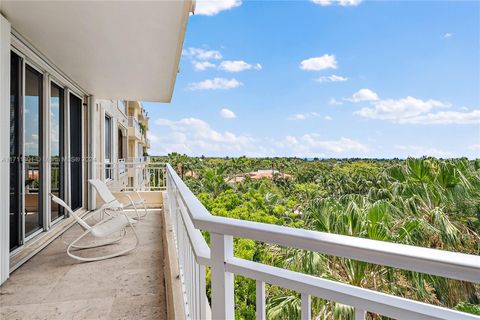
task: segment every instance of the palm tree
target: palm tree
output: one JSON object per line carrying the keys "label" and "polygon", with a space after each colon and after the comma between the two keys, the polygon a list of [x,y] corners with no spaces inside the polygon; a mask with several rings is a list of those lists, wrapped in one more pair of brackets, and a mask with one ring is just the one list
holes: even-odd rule
{"label": "palm tree", "polygon": [[236,189],[237,178],[238,174],[243,173],[244,167],[244,157],[241,157],[237,158],[231,158],[230,163],[231,161],[231,171],[233,175],[234,183],[234,188]]}

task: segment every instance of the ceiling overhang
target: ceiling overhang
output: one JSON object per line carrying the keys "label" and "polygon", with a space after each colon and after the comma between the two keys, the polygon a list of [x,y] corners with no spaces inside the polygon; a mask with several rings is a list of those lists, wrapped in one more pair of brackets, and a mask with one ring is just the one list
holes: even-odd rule
{"label": "ceiling overhang", "polygon": [[172,96],[189,15],[194,5],[193,0],[153,1],[4,1],[0,1],[0,12],[11,22],[12,28],[40,52],[62,72],[87,92],[99,98],[169,102]]}

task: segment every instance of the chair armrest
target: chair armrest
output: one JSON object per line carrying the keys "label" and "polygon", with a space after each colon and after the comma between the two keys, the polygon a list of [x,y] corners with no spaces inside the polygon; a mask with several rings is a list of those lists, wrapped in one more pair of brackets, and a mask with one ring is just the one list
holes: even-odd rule
{"label": "chair armrest", "polygon": [[135,194],[138,198],[140,200],[144,200],[141,196],[139,192],[135,190],[131,191],[126,191],[125,193],[126,195],[131,194]]}

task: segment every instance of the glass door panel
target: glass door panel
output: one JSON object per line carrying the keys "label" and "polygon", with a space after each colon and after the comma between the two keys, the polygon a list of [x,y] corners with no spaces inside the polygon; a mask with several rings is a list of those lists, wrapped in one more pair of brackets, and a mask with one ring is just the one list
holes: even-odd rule
{"label": "glass door panel", "polygon": [[[51,174],[50,183],[51,192],[62,199],[64,199],[64,164],[63,160],[64,130],[63,112],[64,108],[64,92],[62,88],[52,83],[51,85],[50,108],[50,176]],[[51,221],[55,220],[64,214],[63,208],[51,200]]]}
{"label": "glass door panel", "polygon": [[22,191],[22,137],[22,123],[23,117],[21,108],[22,106],[21,98],[22,84],[22,59],[12,51],[11,56],[11,65],[10,120],[10,251],[22,245],[22,202],[23,198]]}
{"label": "glass door panel", "polygon": [[70,102],[70,165],[71,177],[70,181],[71,203],[72,210],[82,207],[83,182],[82,175],[83,160],[82,157],[82,131],[82,100],[71,93],[69,98]]}
{"label": "glass door panel", "polygon": [[27,65],[25,71],[25,95],[24,104],[25,124],[24,128],[25,172],[24,178],[25,190],[24,198],[25,208],[25,236],[27,236],[43,227],[42,206],[42,187],[41,183],[42,175],[41,168],[42,142],[42,83],[43,79],[42,74]]}

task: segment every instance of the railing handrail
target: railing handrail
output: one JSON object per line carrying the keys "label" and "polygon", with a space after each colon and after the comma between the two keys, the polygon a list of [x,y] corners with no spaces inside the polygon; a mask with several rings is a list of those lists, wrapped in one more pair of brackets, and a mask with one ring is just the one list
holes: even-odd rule
{"label": "railing handrail", "polygon": [[225,266],[226,271],[260,281],[313,296],[320,297],[323,299],[334,301],[360,309],[379,314],[396,319],[413,319],[417,320],[426,319],[449,319],[478,320],[478,317],[453,310],[392,295],[331,280],[321,278],[293,271],[238,258],[232,258],[226,261]]}
{"label": "railing handrail", "polygon": [[198,229],[216,233],[246,238],[273,244],[323,253],[341,257],[423,273],[476,283],[480,283],[480,256],[454,252],[361,238],[288,227],[215,216],[211,215],[180,178],[171,166],[166,164],[167,174],[172,180],[177,188],[193,224]]}
{"label": "railing handrail", "polygon": [[[170,208],[177,221],[176,228],[180,235],[178,250],[182,282],[186,288],[185,307],[188,311],[193,301],[194,318],[198,314],[196,306],[205,293],[204,270],[195,274],[196,266],[211,266],[212,296],[212,318],[234,318],[234,292],[233,275],[240,275],[256,280],[256,308],[257,319],[265,319],[265,282],[301,293],[301,307],[302,319],[311,319],[311,306],[310,297],[313,296],[342,303],[354,307],[355,319],[365,319],[367,311],[399,319],[480,319],[479,317],[461,312],[343,283],[233,257],[233,236],[258,240],[259,241],[325,253],[338,256],[432,274],[436,274],[467,281],[478,282],[480,263],[477,256],[379,241],[325,233],[220,217],[211,215],[180,178],[169,164],[166,164],[167,188],[170,199]],[[210,232],[212,248],[209,248],[200,231],[205,230]],[[195,256],[195,261],[188,257],[189,252]],[[185,237],[189,240],[186,246]]]}
{"label": "railing handrail", "polygon": [[179,210],[187,231],[187,235],[193,248],[194,253],[196,257],[200,264],[205,265],[210,265],[210,248],[206,242],[200,230],[196,229],[195,228],[191,220],[190,215],[184,211],[189,211],[187,203],[181,197],[182,204],[187,210]]}

